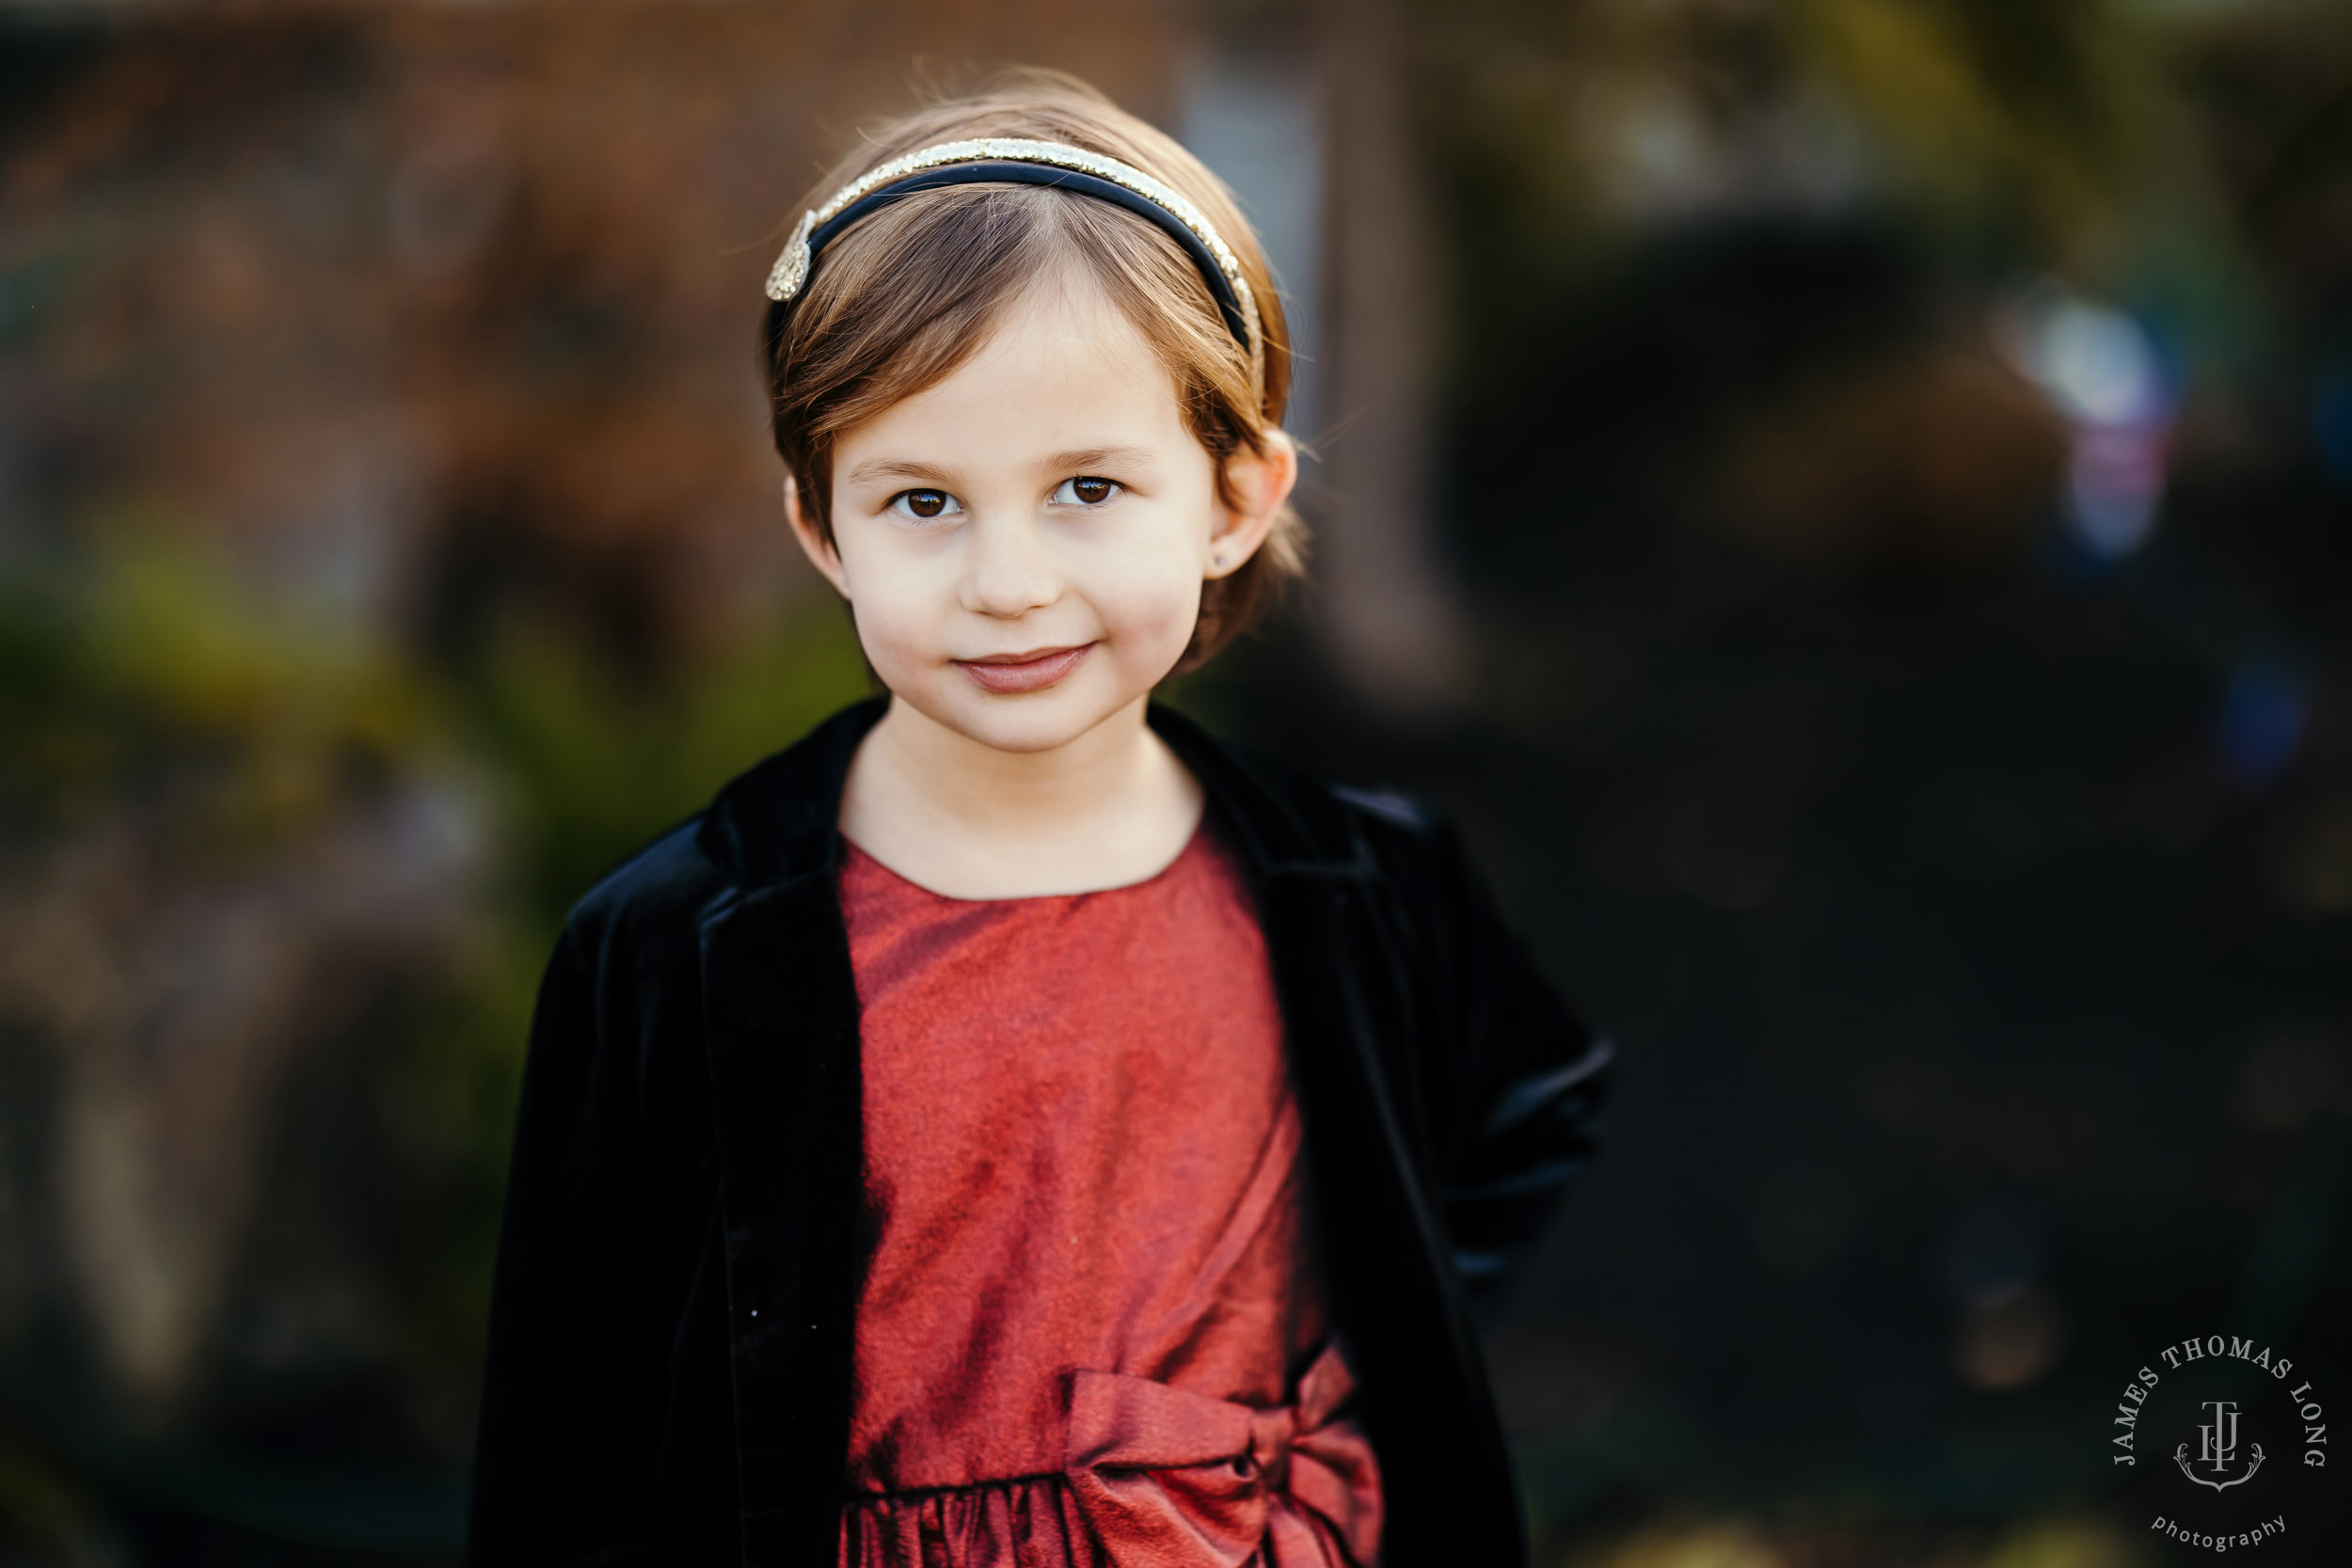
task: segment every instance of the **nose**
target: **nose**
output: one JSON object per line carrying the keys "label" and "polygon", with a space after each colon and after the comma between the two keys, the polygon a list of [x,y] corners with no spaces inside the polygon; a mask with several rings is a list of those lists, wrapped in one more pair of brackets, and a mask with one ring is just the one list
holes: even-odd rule
{"label": "nose", "polygon": [[1061,582],[1048,545],[1033,520],[1017,515],[981,514],[967,531],[968,552],[959,592],[960,605],[968,611],[1009,620],[1051,604],[1060,595]]}

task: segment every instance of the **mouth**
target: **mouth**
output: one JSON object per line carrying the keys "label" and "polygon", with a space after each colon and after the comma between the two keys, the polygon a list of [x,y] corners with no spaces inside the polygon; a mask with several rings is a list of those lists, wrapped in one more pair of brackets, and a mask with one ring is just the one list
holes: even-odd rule
{"label": "mouth", "polygon": [[1003,694],[1029,692],[1045,689],[1066,679],[1083,661],[1095,644],[1090,643],[954,661],[975,683],[989,692]]}

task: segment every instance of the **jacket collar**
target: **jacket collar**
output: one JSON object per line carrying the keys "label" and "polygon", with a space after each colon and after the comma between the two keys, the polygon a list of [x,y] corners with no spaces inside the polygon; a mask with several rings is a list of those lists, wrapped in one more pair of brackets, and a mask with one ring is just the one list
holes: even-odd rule
{"label": "jacket collar", "polygon": [[[860,742],[886,710],[888,698],[874,696],[837,712],[796,744],[756,765],[725,786],[704,816],[697,838],[704,854],[736,885],[749,891],[834,870],[840,855],[839,809],[847,773]],[[1301,871],[1362,875],[1366,863],[1344,807],[1328,791],[1276,765],[1239,753],[1179,713],[1154,702],[1146,720],[1204,788],[1209,809],[1230,829],[1236,847],[1257,879]]]}

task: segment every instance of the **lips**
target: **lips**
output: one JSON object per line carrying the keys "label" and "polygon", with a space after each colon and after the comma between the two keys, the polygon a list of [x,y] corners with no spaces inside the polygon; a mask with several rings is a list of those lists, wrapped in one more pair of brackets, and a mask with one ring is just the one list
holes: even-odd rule
{"label": "lips", "polygon": [[1094,643],[954,661],[977,684],[991,693],[1007,694],[1037,691],[1055,686],[1071,674],[1088,656]]}

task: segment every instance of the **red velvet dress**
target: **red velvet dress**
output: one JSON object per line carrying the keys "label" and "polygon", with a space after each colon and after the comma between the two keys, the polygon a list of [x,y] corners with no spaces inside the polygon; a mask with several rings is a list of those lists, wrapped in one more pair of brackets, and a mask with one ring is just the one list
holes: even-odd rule
{"label": "red velvet dress", "polygon": [[850,846],[840,881],[862,1012],[866,1201],[875,1242],[857,1312],[854,1405],[839,1560],[859,1568],[1091,1568],[1103,1564],[1366,1568],[1377,1559],[1381,1491],[1371,1447],[1352,1417],[1350,1370],[1330,1338],[1307,1230],[1299,1126],[1262,936],[1246,889],[1211,832],[1200,831],[1170,866],[1143,883],[1089,894],[975,902],[930,894]]}

